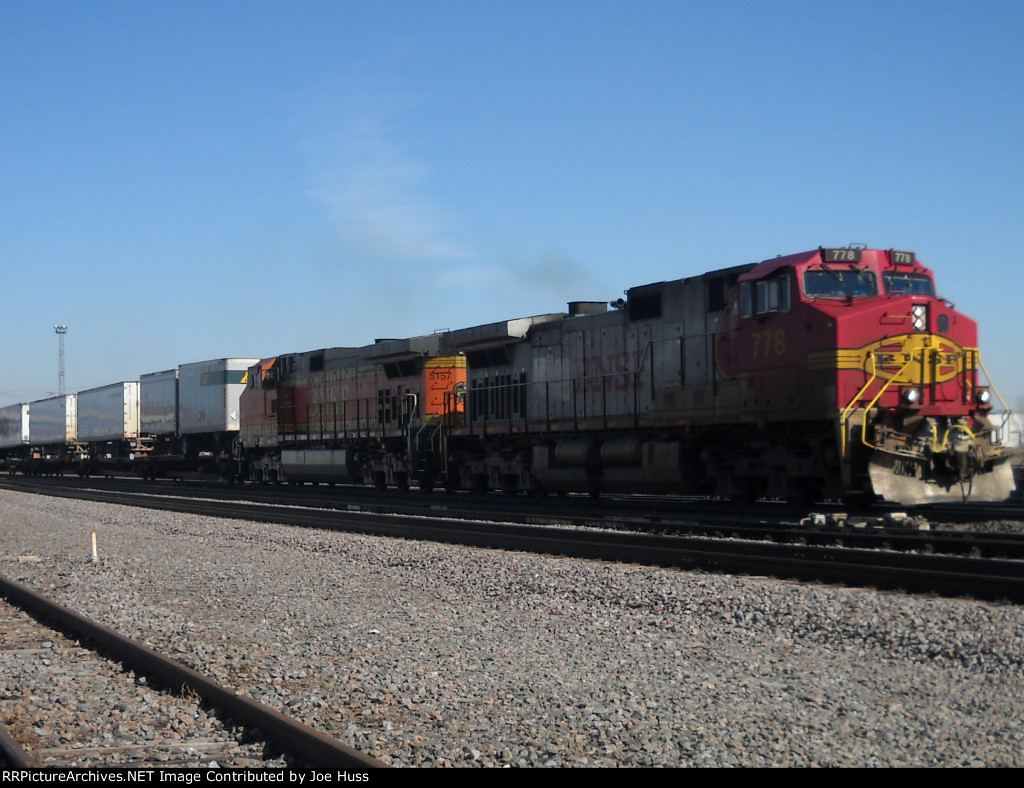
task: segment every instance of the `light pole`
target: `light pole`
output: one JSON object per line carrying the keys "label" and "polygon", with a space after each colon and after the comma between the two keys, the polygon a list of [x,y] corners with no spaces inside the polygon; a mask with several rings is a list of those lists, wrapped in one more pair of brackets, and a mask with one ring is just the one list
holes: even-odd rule
{"label": "light pole", "polygon": [[65,362],[64,337],[67,332],[68,326],[59,324],[54,326],[55,331],[59,338],[58,371],[58,396],[64,396],[65,392]]}

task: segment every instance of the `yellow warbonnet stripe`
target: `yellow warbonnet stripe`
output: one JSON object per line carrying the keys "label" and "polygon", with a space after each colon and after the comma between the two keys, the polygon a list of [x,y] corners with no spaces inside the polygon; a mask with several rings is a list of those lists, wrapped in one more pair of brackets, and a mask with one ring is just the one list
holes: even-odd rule
{"label": "yellow warbonnet stripe", "polygon": [[813,371],[834,370],[855,370],[870,371],[883,380],[936,383],[951,380],[964,372],[976,368],[977,354],[961,347],[947,338],[932,334],[907,334],[876,341],[859,348],[811,352],[806,357],[807,369]]}

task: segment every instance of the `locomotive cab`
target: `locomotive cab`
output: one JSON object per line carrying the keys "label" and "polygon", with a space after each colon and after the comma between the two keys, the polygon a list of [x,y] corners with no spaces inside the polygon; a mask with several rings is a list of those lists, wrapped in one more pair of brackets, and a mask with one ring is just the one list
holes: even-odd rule
{"label": "locomotive cab", "polygon": [[[749,414],[768,444],[805,445],[795,451],[813,457],[810,485],[823,467],[834,467],[824,476],[840,480],[841,489],[824,490],[827,495],[855,496],[868,491],[905,504],[966,500],[1005,500],[1014,489],[1008,453],[994,441],[989,415],[995,390],[983,380],[976,323],[937,296],[933,275],[911,252],[838,247],[767,260],[742,275],[719,339],[718,361],[724,378],[741,378],[747,383]],[[834,425],[835,443],[825,446],[800,426],[824,419]]]}
{"label": "locomotive cab", "polygon": [[[847,491],[869,490],[886,499],[908,504],[967,500],[1005,500],[1014,488],[1007,453],[993,441],[993,426],[988,419],[994,389],[983,381],[976,322],[956,311],[951,303],[937,297],[933,277],[912,252],[824,248],[791,263],[800,302],[786,336],[804,337],[805,368],[796,376],[803,391],[826,391],[833,401],[826,403],[836,427],[843,484]],[[740,287],[752,290],[765,282],[756,268]],[[764,384],[786,391],[786,383],[769,379]],[[753,351],[758,350],[759,333],[752,330]],[[751,313],[756,317],[760,301],[754,298]],[[781,347],[783,339],[775,339],[771,346]]]}

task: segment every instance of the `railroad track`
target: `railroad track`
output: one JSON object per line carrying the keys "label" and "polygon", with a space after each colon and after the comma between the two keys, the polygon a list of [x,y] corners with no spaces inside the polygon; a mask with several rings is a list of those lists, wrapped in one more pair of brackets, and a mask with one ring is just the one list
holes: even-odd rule
{"label": "railroad track", "polygon": [[[475,546],[738,574],[766,575],[789,579],[942,594],[1017,603],[1024,602],[1024,565],[1019,552],[1010,558],[985,558],[975,542],[968,555],[945,555],[935,548],[940,536],[907,533],[857,534],[857,530],[769,529],[755,539],[756,528],[748,524],[714,525],[715,532],[730,538],[638,532],[632,529],[544,526],[450,518],[443,508],[427,514],[389,514],[363,510],[358,504],[341,509],[202,498],[180,498],[169,495],[135,494],[80,488],[44,488],[39,492],[111,503],[220,517]],[[998,540],[983,540],[989,555]],[[952,541],[963,547],[963,534],[953,534]],[[1019,549],[1022,541],[1016,538],[1005,549]]]}
{"label": "railroad track", "polygon": [[[461,495],[455,496],[408,494],[385,496],[358,486],[330,492],[325,488],[307,487],[301,490],[254,486],[230,488],[222,484],[183,486],[165,483],[145,484],[136,480],[109,480],[100,484],[76,479],[19,481],[0,478],[0,487],[24,492],[74,496],[127,504],[151,496],[229,502],[233,504],[279,506],[316,510],[372,513],[554,526],[573,525],[642,533],[752,539],[809,545],[857,547],[1024,560],[1024,521],[1017,532],[983,532],[972,528],[931,527],[925,514],[910,515],[884,510],[846,514],[834,509],[822,509],[823,514],[808,516],[806,511],[783,506],[755,507],[755,513],[731,505],[689,501],[668,505],[663,499],[607,499],[597,505],[589,497],[549,500],[547,505],[535,499]],[[1020,518],[1024,511],[1017,506],[1010,510]],[[991,513],[987,506],[979,510],[983,518]],[[958,514],[962,523],[966,510]]]}
{"label": "railroad track", "polygon": [[213,766],[255,768],[295,767],[369,769],[381,767],[385,764],[254,701],[230,691],[197,672],[5,578],[0,580],[0,690],[0,749],[5,768],[44,767],[200,768]]}
{"label": "railroad track", "polygon": [[[482,519],[515,519],[528,522],[592,520],[609,524],[636,522],[638,529],[651,522],[663,524],[665,528],[699,526],[754,524],[798,525],[813,510],[833,517],[842,511],[851,523],[889,521],[901,511],[889,504],[852,510],[830,503],[799,507],[787,503],[767,501],[745,506],[721,500],[694,497],[652,496],[605,496],[596,499],[585,495],[553,496],[511,496],[383,491],[362,486],[274,485],[228,485],[222,482],[192,481],[181,483],[164,480],[151,482],[127,477],[83,479],[74,476],[56,477],[0,477],[0,487],[28,492],[83,488],[130,494],[149,494],[256,502],[314,508],[344,508],[355,504],[365,509],[415,514],[439,509]],[[1024,499],[998,504],[974,504],[919,507],[905,512],[909,520],[925,520],[946,531],[995,532],[1024,538]]]}

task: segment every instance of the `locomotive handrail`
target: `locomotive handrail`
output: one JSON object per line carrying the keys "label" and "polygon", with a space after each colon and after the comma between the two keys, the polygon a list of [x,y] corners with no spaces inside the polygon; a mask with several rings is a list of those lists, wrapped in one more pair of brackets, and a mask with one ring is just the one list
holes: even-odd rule
{"label": "locomotive handrail", "polygon": [[1007,422],[1012,412],[1005,400],[994,383],[992,377],[985,366],[981,356],[980,349],[975,348],[971,350],[976,354],[978,365],[982,370],[988,383],[989,388],[995,393],[1003,408],[1005,414],[1003,424]]}
{"label": "locomotive handrail", "polygon": [[[911,352],[910,357],[897,374],[888,379],[868,405],[866,406],[865,410],[870,411],[881,397],[893,383],[899,379],[903,383],[902,377],[907,368],[916,360]],[[877,451],[880,447],[867,441],[866,436],[866,431],[862,427],[861,434],[861,440],[864,445]],[[924,352],[927,348],[921,347],[921,362],[923,370],[925,363]]]}
{"label": "locomotive handrail", "polygon": [[[931,449],[934,453],[942,453],[948,451],[951,433],[958,431],[966,433],[972,442],[977,443],[978,437],[968,426],[956,424],[947,429],[940,440],[937,427],[932,424]],[[842,449],[845,454],[847,433],[846,427],[850,413],[858,401],[878,377],[875,358],[874,353],[870,357],[873,370],[870,378],[841,413],[842,433]],[[904,376],[909,367],[917,361],[916,354],[911,354],[907,361],[896,374],[889,378],[864,409],[870,411],[886,391],[895,383],[906,383]],[[991,383],[991,378],[981,359],[980,349],[975,348],[964,349],[975,358],[1007,413],[1004,417],[1003,424],[1008,420],[1009,409],[998,390]],[[884,447],[868,442],[865,429],[861,430],[861,440],[864,445],[872,449],[902,456],[916,456],[912,453],[887,450]],[[927,367],[926,353],[934,348],[923,346],[919,348],[922,373]],[[967,379],[968,393],[977,384],[973,381]],[[964,372],[975,366],[964,363]]]}
{"label": "locomotive handrail", "polygon": [[[998,428],[1001,433],[1009,422],[1012,412],[1001,393],[996,386],[983,361],[979,348],[971,348],[970,351],[976,358],[977,366],[981,368],[987,382],[989,389],[994,392],[996,396],[1003,408],[1003,415]],[[1000,452],[1006,447],[1002,446],[998,448]]]}
{"label": "locomotive handrail", "polygon": [[[869,379],[844,409],[841,415],[842,430],[841,435],[842,439],[841,444],[842,454],[846,454],[846,427],[850,413],[863,394],[868,390],[874,381],[878,378],[877,365],[873,352],[869,357],[872,368],[872,373]],[[906,371],[916,360],[913,353],[898,372],[887,380],[864,410],[869,412],[881,397],[895,381],[903,382],[903,376]],[[868,442],[865,430],[862,425],[861,436],[862,444],[877,451],[880,447]],[[924,352],[930,348],[920,347],[922,370],[925,365]]]}
{"label": "locomotive handrail", "polygon": [[[881,397],[894,382],[904,383],[908,382],[903,376],[906,371],[915,361],[914,354],[911,352],[910,357],[897,373],[889,378],[866,407],[866,411],[872,409]],[[922,370],[926,368],[925,357],[925,351],[930,348],[920,347],[921,355],[921,362]]]}
{"label": "locomotive handrail", "polygon": [[871,362],[872,370],[871,377],[857,393],[850,402],[844,409],[841,415],[841,452],[844,457],[846,454],[846,428],[850,413],[860,398],[867,390],[877,377],[877,371],[874,353],[869,356]]}

